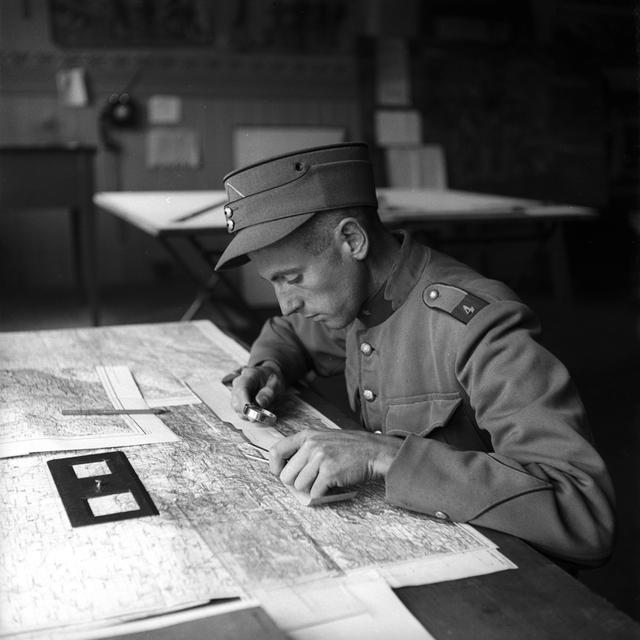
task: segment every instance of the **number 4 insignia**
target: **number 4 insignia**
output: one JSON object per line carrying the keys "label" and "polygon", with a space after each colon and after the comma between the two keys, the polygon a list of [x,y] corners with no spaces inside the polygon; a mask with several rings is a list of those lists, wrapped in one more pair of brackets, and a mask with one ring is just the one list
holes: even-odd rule
{"label": "number 4 insignia", "polygon": [[483,308],[487,306],[488,302],[479,297],[469,293],[467,293],[460,302],[450,313],[458,320],[466,324],[472,320]]}
{"label": "number 4 insignia", "polygon": [[423,290],[423,301],[427,306],[447,313],[465,325],[470,322],[490,303],[482,298],[455,286],[442,283],[436,283]]}

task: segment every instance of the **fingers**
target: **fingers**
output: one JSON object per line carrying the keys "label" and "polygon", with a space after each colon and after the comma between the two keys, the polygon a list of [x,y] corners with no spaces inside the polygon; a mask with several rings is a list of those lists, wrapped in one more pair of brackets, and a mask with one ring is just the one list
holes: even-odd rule
{"label": "fingers", "polygon": [[272,446],[269,451],[270,455],[270,469],[273,474],[279,476],[287,463],[294,455],[303,443],[305,438],[305,432],[300,432],[284,438]]}
{"label": "fingers", "polygon": [[389,436],[350,431],[320,431],[309,429],[283,439],[270,448],[270,467],[272,472],[280,477],[284,484],[309,493],[312,498],[323,496],[329,489],[335,487],[347,487],[371,480],[385,477],[402,443],[400,439]]}
{"label": "fingers", "polygon": [[255,367],[245,367],[237,378],[233,379],[231,402],[233,408],[237,413],[241,414],[246,403],[254,403],[254,399],[261,388],[266,377],[265,373],[261,372],[259,368]]}
{"label": "fingers", "polygon": [[231,402],[232,407],[238,414],[242,415],[242,412],[245,405],[246,404],[251,402],[250,398],[252,394],[251,394],[246,386],[242,386],[234,384],[232,391]]}
{"label": "fingers", "polygon": [[316,480],[319,472],[319,461],[317,456],[309,458],[305,455],[305,451],[302,449],[297,452],[287,463],[280,474],[280,478],[283,483],[288,486],[292,486],[299,491],[308,493]]}
{"label": "fingers", "polygon": [[[281,441],[271,448],[271,461],[276,463],[271,465],[271,470],[278,475],[282,483],[304,493],[309,493],[316,482],[319,474],[321,456],[309,454],[309,448],[304,446],[304,441],[302,444],[294,442],[288,443],[284,451],[278,451],[279,459],[274,459],[274,449],[283,449],[282,445],[285,441]],[[322,495],[324,492],[319,485],[317,489],[318,495]],[[283,458],[290,454],[288,460]]]}
{"label": "fingers", "polygon": [[310,488],[309,491],[310,498],[315,499],[324,496],[327,492],[332,486],[337,486],[335,483],[330,485],[329,479],[321,470],[317,475],[313,484]]}
{"label": "fingers", "polygon": [[327,461],[322,448],[317,440],[319,433],[309,430],[297,433],[281,440],[270,448],[270,469],[285,485],[290,486],[301,492],[309,493],[311,497],[319,497],[325,494],[329,487],[338,484],[327,470],[326,465]]}
{"label": "fingers", "polygon": [[273,367],[244,367],[239,375],[233,381],[231,403],[234,410],[241,415],[246,403],[256,403],[265,408],[273,403],[284,387],[284,381],[281,375]]}
{"label": "fingers", "polygon": [[266,383],[256,392],[255,399],[256,403],[263,407],[267,407],[271,405],[280,391],[281,383],[279,376],[275,372],[271,372],[268,377]]}

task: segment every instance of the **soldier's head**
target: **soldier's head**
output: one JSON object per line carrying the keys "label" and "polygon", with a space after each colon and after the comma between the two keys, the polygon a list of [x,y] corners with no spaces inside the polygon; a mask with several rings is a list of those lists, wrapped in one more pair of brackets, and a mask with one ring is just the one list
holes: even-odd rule
{"label": "soldier's head", "polygon": [[374,182],[366,145],[357,142],[309,149],[267,160],[229,174],[224,178],[229,201],[225,209],[228,229],[234,236],[218,262],[217,269],[236,266],[251,260],[262,277],[272,283],[283,314],[298,313],[333,328],[342,328],[354,319],[370,291],[367,264],[373,241],[382,228],[378,215]]}

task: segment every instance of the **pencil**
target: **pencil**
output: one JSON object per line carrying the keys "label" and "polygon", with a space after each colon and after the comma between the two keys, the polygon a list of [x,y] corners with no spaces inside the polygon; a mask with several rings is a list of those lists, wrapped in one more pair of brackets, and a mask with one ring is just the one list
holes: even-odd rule
{"label": "pencil", "polygon": [[226,202],[226,197],[225,199],[217,201],[202,208],[181,216],[174,219],[172,222],[176,223],[183,222],[208,212],[220,206]]}
{"label": "pencil", "polygon": [[140,414],[158,414],[165,413],[167,409],[161,408],[151,408],[129,409],[101,408],[79,408],[75,409],[61,409],[61,414],[70,416],[75,415],[117,415]]}

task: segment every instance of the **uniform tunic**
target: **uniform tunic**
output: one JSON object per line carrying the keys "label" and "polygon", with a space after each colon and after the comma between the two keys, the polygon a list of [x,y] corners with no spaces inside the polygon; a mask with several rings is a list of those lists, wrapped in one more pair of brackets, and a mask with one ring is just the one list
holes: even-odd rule
{"label": "uniform tunic", "polygon": [[312,369],[324,376],[344,371],[351,407],[360,413],[364,429],[404,439],[386,477],[386,500],[395,505],[441,518],[492,528],[523,538],[547,554],[581,565],[600,564],[610,553],[614,526],[612,485],[604,463],[593,446],[582,403],[565,367],[536,340],[540,325],[528,307],[504,284],[482,277],[468,267],[413,240],[409,234],[403,234],[400,257],[384,287],[363,307],[358,318],[345,330],[336,331],[295,314],[268,320],[252,348],[249,365],[272,359],[278,363],[291,383]]}

